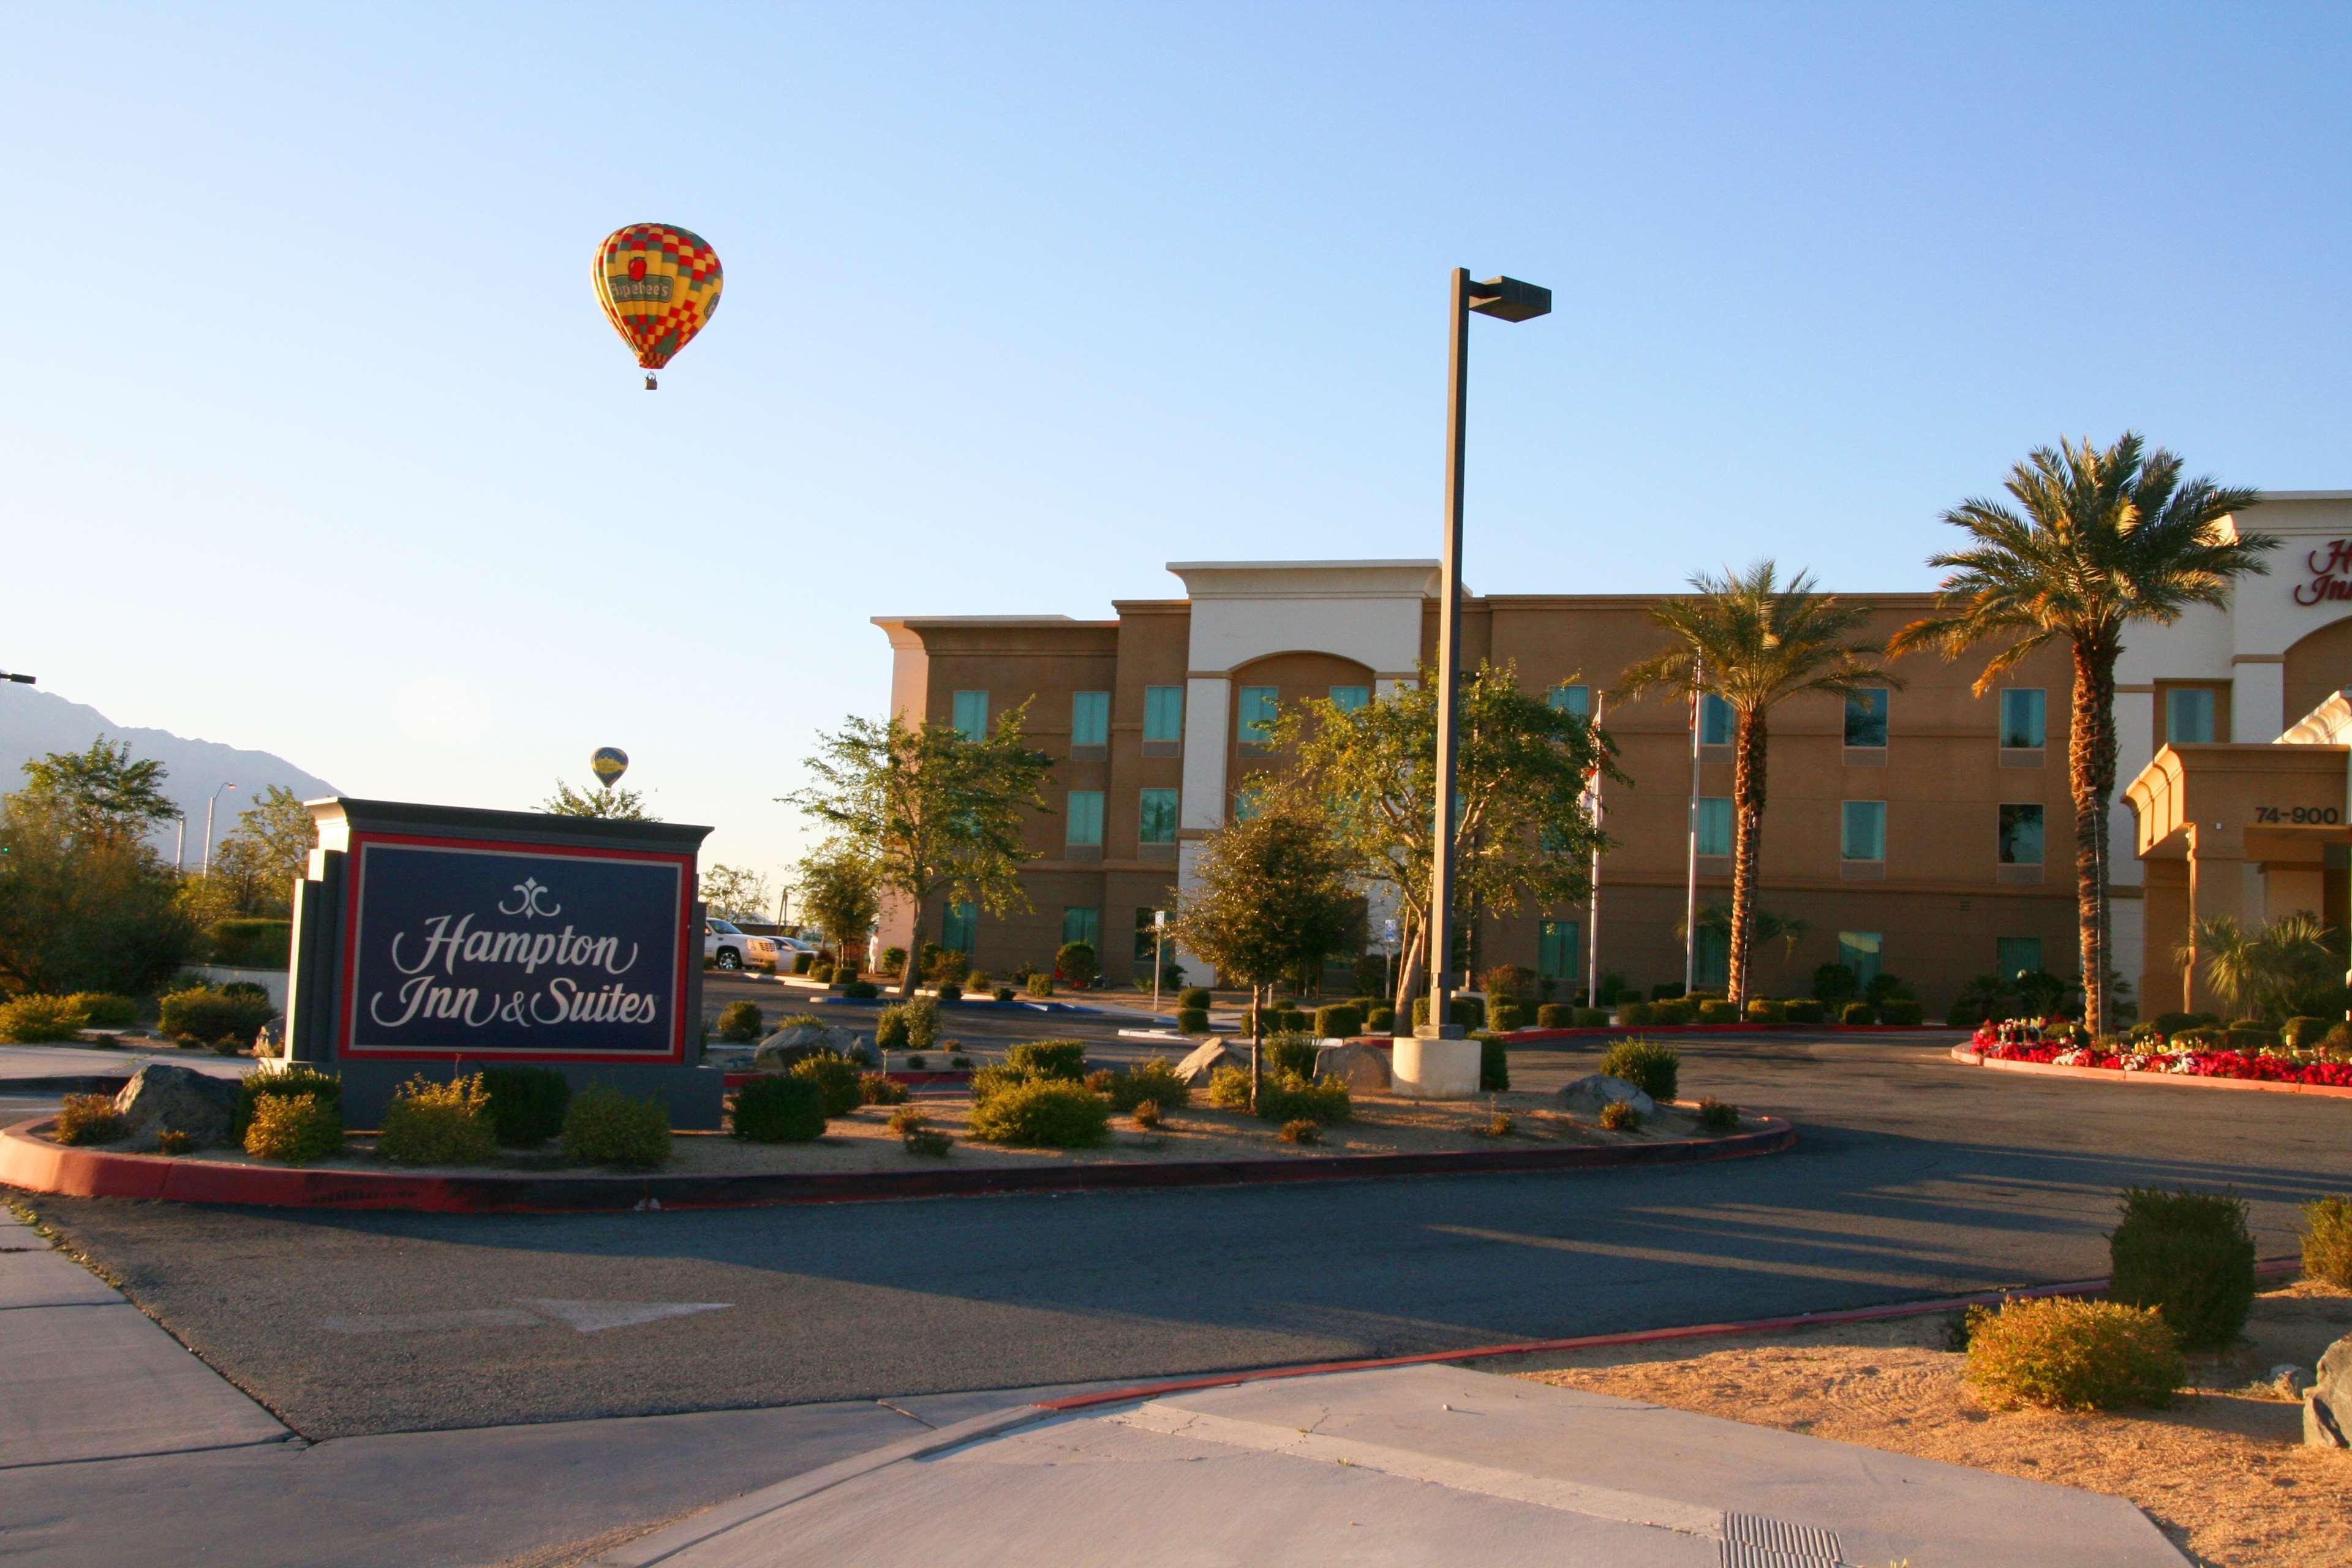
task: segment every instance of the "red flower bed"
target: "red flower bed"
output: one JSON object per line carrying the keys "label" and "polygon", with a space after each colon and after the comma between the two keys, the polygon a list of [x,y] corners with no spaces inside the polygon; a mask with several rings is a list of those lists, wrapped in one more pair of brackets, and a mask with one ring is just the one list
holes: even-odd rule
{"label": "red flower bed", "polygon": [[2111,1051],[2048,1042],[2023,1043],[1979,1040],[1972,1046],[1981,1056],[2001,1060],[2115,1070],[2136,1070],[2200,1077],[2226,1078],[2336,1087],[2352,1087],[2352,1063],[2320,1060],[2299,1060],[2292,1057],[2227,1050],[2146,1051],[2130,1058]]}

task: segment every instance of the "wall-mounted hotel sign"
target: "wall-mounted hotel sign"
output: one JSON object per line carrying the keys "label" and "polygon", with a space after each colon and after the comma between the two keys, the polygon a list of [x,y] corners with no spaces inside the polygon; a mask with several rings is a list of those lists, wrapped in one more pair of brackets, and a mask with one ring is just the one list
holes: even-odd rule
{"label": "wall-mounted hotel sign", "polygon": [[2307,580],[2292,589],[2295,604],[2307,606],[2328,601],[2352,601],[2352,540],[2337,539],[2310,552],[2306,559]]}

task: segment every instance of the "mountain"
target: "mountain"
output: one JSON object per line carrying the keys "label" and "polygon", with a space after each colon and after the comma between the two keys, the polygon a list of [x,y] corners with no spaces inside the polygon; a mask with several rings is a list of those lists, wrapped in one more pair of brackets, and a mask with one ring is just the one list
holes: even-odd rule
{"label": "mountain", "polygon": [[[163,792],[185,813],[187,830],[183,859],[191,869],[201,863],[206,804],[217,785],[226,782],[236,787],[220,793],[213,828],[215,844],[232,829],[246,805],[274,784],[306,800],[340,794],[333,785],[273,754],[198,739],[186,739],[162,730],[119,726],[95,709],[52,693],[12,684],[0,684],[0,791],[14,789],[22,783],[22,763],[52,752],[84,752],[98,736],[129,743],[134,758],[160,760],[168,773]],[[176,827],[167,825],[151,839],[165,856],[173,853]]]}

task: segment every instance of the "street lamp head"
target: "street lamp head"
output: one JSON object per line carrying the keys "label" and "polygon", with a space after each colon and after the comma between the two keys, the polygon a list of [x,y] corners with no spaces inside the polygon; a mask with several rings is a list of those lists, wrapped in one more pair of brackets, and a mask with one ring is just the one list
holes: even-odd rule
{"label": "street lamp head", "polygon": [[1549,314],[1552,309],[1550,289],[1507,277],[1500,277],[1469,285],[1468,308],[1474,312],[1513,322],[1523,321]]}

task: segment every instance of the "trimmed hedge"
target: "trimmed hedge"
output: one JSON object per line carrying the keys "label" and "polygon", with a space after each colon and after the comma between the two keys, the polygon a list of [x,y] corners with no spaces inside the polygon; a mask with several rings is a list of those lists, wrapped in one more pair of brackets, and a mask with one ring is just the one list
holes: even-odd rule
{"label": "trimmed hedge", "polygon": [[383,1113],[374,1152],[380,1157],[404,1164],[480,1164],[495,1159],[498,1143],[488,1095],[478,1073],[438,1084],[418,1074],[400,1086]]}
{"label": "trimmed hedge", "polygon": [[1823,1022],[1827,1016],[1827,1006],[1816,997],[1800,997],[1784,1000],[1780,1005],[1785,1021],[1799,1024],[1816,1024]]}
{"label": "trimmed hedge", "polygon": [[1525,1005],[1515,999],[1496,998],[1490,1005],[1487,1027],[1495,1033],[1509,1033],[1526,1026],[1528,1010]]}
{"label": "trimmed hedge", "polygon": [[523,1066],[488,1068],[479,1075],[488,1100],[488,1112],[498,1143],[510,1147],[531,1147],[561,1134],[572,1090],[566,1075],[555,1069]]}
{"label": "trimmed hedge", "polygon": [[1678,1086],[1679,1053],[1671,1046],[1640,1037],[1617,1041],[1603,1057],[1599,1071],[1633,1085],[1662,1104],[1675,1098]]}
{"label": "trimmed hedge", "polygon": [[1741,1021],[1740,1009],[1729,1001],[1710,999],[1696,1003],[1696,1022],[1703,1025],[1714,1026],[1735,1025]]}
{"label": "trimmed hedge", "polygon": [[1486,1092],[1505,1092],[1510,1089],[1507,1044],[1501,1039],[1489,1036],[1481,1039],[1481,1090]]}
{"label": "trimmed hedge", "polygon": [[812,1082],[817,1089],[827,1118],[845,1115],[863,1102],[860,1065],[833,1050],[821,1050],[803,1058],[789,1068],[790,1075]]}
{"label": "trimmed hedge", "polygon": [[1204,1008],[1184,1007],[1178,1010],[1175,1016],[1176,1032],[1188,1036],[1212,1034],[1208,1011]]}
{"label": "trimmed hedge", "polygon": [[1211,993],[1208,987],[1192,986],[1181,989],[1176,997],[1177,1005],[1180,1009],[1196,1009],[1206,1010],[1213,1005]]}
{"label": "trimmed hedge", "polygon": [[1031,1078],[1078,1081],[1086,1074],[1084,1041],[1057,1039],[1018,1043],[1011,1047],[1006,1056],[1006,1067]]}
{"label": "trimmed hedge", "polygon": [[2306,1050],[2323,1043],[2332,1025],[2330,1020],[2305,1016],[2288,1018],[2281,1031],[2282,1041],[2289,1049]]}
{"label": "trimmed hedge", "polygon": [[80,1013],[86,1027],[100,1028],[128,1028],[136,1023],[138,1013],[137,1004],[131,997],[114,994],[96,992],[79,992],[64,998],[67,1004]]}
{"label": "trimmed hedge", "polygon": [[730,1134],[738,1140],[765,1143],[814,1141],[823,1135],[826,1122],[823,1093],[814,1081],[784,1074],[762,1074],[750,1079],[737,1091],[730,1103]]}
{"label": "trimmed hedge", "polygon": [[[1486,1026],[1486,1011],[1484,1002],[1477,998],[1458,996],[1454,999],[1450,1021],[1463,1028],[1467,1033],[1478,1031]],[[1416,1026],[1425,1026],[1430,1020],[1430,997],[1424,994],[1414,997],[1412,1006],[1412,1018]]]}
{"label": "trimmed hedge", "polygon": [[1922,1023],[1924,1016],[1923,1005],[1916,1000],[1906,998],[1889,998],[1879,1006],[1879,1021],[1885,1025],[1902,1026],[1916,1026]]}
{"label": "trimmed hedge", "polygon": [[1777,1025],[1787,1021],[1786,1005],[1780,1001],[1758,998],[1748,1002],[1746,1012],[1747,1022],[1759,1025]]}
{"label": "trimmed hedge", "polygon": [[1616,1011],[1616,1023],[1625,1026],[1641,1026],[1650,1025],[1654,1022],[1652,1004],[1635,1001],[1621,1004]]}
{"label": "trimmed hedge", "polygon": [[1877,1022],[1877,1012],[1869,1003],[1859,1001],[1846,1003],[1840,1015],[1840,1023],[1848,1026],[1871,1026]]}
{"label": "trimmed hedge", "polygon": [[2254,1294],[2255,1247],[2246,1225],[2244,1203],[2231,1193],[2133,1188],[2122,1194],[2122,1219],[2110,1239],[2112,1300],[2129,1305],[2156,1309],[2187,1349],[2220,1348],[2234,1342],[2244,1328]]}
{"label": "trimmed hedge", "polygon": [[259,1030],[278,1011],[265,994],[259,996],[201,985],[165,994],[161,1000],[161,1031],[167,1036],[208,1044],[229,1039],[249,1046]]}
{"label": "trimmed hedge", "polygon": [[1606,1027],[1610,1023],[1610,1016],[1606,1009],[1599,1007],[1580,1006],[1574,1009],[1574,1027]]}
{"label": "trimmed hedge", "polygon": [[1578,1009],[1568,1004],[1548,1003],[1538,1006],[1537,1010],[1537,1026],[1548,1029],[1574,1027],[1574,1016]]}
{"label": "trimmed hedge", "polygon": [[1108,1140],[1109,1104],[1080,1083],[1063,1079],[1035,1078],[1007,1087],[975,1104],[969,1123],[971,1138],[1013,1146],[1071,1148],[1097,1146]]}
{"label": "trimmed hedge", "polygon": [[1693,1005],[1683,1000],[1664,1000],[1650,1004],[1651,1023],[1662,1026],[1681,1026],[1692,1023],[1695,1016]]}
{"label": "trimmed hedge", "polygon": [[1313,1019],[1313,1031],[1318,1037],[1348,1037],[1362,1033],[1363,1013],[1361,1008],[1351,1003],[1338,1003],[1317,1007]]}
{"label": "trimmed hedge", "polygon": [[1317,1050],[1316,1045],[1303,1035],[1286,1033],[1266,1037],[1261,1043],[1262,1068],[1266,1075],[1286,1073],[1307,1079],[1313,1077]]}
{"label": "trimmed hedge", "polygon": [[68,997],[27,994],[0,1006],[0,1038],[14,1043],[37,1043],[75,1040],[86,1022],[86,1016]]}
{"label": "trimmed hedge", "polygon": [[1371,1006],[1367,1011],[1365,1020],[1365,1032],[1375,1035],[1393,1035],[1396,1020],[1394,1007],[1384,1005]]}
{"label": "trimmed hedge", "polygon": [[586,1088],[572,1100],[562,1129],[561,1144],[565,1158],[577,1162],[637,1170],[656,1169],[667,1163],[673,1152],[667,1109],[659,1099],[639,1099],[602,1085]]}
{"label": "trimmed hedge", "polygon": [[217,921],[205,932],[211,963],[227,967],[284,969],[289,964],[291,921],[283,919],[235,918]]}

